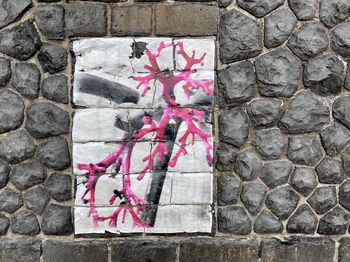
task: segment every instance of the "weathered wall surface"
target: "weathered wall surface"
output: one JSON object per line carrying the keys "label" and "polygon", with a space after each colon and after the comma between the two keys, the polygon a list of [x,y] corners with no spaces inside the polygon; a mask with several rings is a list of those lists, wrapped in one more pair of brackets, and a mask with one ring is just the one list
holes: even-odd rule
{"label": "weathered wall surface", "polygon": [[[118,1],[0,0],[0,234],[0,261],[75,261],[224,261],[350,261],[349,225],[350,215],[349,165],[350,115],[350,76],[348,62],[350,54],[350,0],[270,0],[258,1],[254,0],[188,1]],[[216,62],[217,76],[214,127],[216,164],[212,232],[203,236],[185,234],[156,236],[151,234],[121,235],[74,235],[73,211],[76,183],[73,175],[72,156],[72,130],[73,114],[77,108],[72,99],[72,88],[75,59],[71,51],[72,40],[88,37],[112,37],[216,37]]]}

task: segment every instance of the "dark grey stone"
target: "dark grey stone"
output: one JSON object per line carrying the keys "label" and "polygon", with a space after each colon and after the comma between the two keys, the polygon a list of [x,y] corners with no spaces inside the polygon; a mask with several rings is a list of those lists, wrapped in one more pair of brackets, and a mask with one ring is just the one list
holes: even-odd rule
{"label": "dark grey stone", "polygon": [[10,168],[8,164],[4,161],[0,159],[0,189],[6,186],[7,182],[8,182],[8,178],[10,170]]}
{"label": "dark grey stone", "polygon": [[235,163],[235,170],[239,175],[241,179],[245,181],[254,179],[260,175],[263,165],[261,160],[257,153],[251,148],[249,148],[237,154],[236,160]]}
{"label": "dark grey stone", "polygon": [[94,261],[103,262],[108,262],[108,249],[106,241],[100,240],[78,241],[73,241],[51,240],[46,240],[43,246],[43,257],[44,261],[51,262],[66,262],[69,257],[69,261],[76,262],[90,262]]}
{"label": "dark grey stone", "polygon": [[221,142],[217,148],[216,149],[215,160],[216,168],[220,171],[231,171],[233,168],[234,161],[236,157],[237,151],[237,149],[231,145],[224,143]]}
{"label": "dark grey stone", "polygon": [[301,193],[302,195],[307,196],[314,190],[318,183],[317,176],[317,174],[314,168],[308,167],[296,167],[294,173],[293,171],[292,177],[290,183],[293,188],[297,191]]}
{"label": "dark grey stone", "polygon": [[66,28],[68,36],[105,36],[107,32],[107,20],[106,16],[107,10],[107,6],[104,4],[92,4],[84,3],[84,5],[71,3],[65,6],[66,16]]}
{"label": "dark grey stone", "polygon": [[282,101],[277,99],[263,98],[262,99],[258,99],[254,100],[250,103],[247,106],[247,112],[251,121],[252,125],[255,127],[270,127],[276,125],[280,118],[282,114],[283,110],[282,105]]}
{"label": "dark grey stone", "polygon": [[317,222],[318,222],[317,218],[310,207],[306,204],[304,204],[298,208],[296,212],[292,215],[287,224],[287,232],[289,233],[304,234],[313,234],[315,231],[317,227]]}
{"label": "dark grey stone", "polygon": [[24,103],[22,99],[15,93],[7,89],[5,89],[0,91],[0,133],[8,132],[20,126],[23,120],[24,116]]}
{"label": "dark grey stone", "polygon": [[222,8],[226,8],[228,6],[232,3],[232,0],[219,0],[218,2],[218,6]]}
{"label": "dark grey stone", "polygon": [[323,102],[318,99],[309,91],[302,91],[297,94],[294,98],[292,98],[287,109],[285,111],[278,125],[281,130],[286,133],[293,134],[307,133],[316,131],[320,131],[325,125],[329,123],[330,119],[329,113],[329,109]]}
{"label": "dark grey stone", "polygon": [[21,17],[21,15],[25,13],[25,12],[31,5],[32,1],[30,0],[15,0],[17,1],[9,0],[1,0],[0,3],[0,28],[1,28],[11,23]]}
{"label": "dark grey stone", "polygon": [[259,183],[251,183],[247,184],[243,184],[242,189],[241,195],[241,199],[248,211],[249,212],[253,215],[254,215],[258,214],[261,208],[265,198],[267,191],[266,187],[263,185]]}
{"label": "dark grey stone", "polygon": [[241,61],[234,64],[218,73],[218,81],[219,89],[221,90],[220,95],[223,95],[225,100],[225,104],[237,104],[249,101],[253,96],[254,98],[257,88],[254,69],[252,62],[246,61]]}
{"label": "dark grey stone", "polygon": [[350,2],[347,0],[321,0],[320,3],[320,19],[326,26],[331,27],[332,27],[343,21],[350,16]]}
{"label": "dark grey stone", "polygon": [[8,82],[10,80],[11,74],[11,65],[10,61],[4,58],[0,58],[0,87],[5,86]]}
{"label": "dark grey stone", "polygon": [[350,147],[347,147],[342,153],[341,155],[343,168],[344,171],[347,176],[350,176]]}
{"label": "dark grey stone", "polygon": [[53,39],[55,40],[64,38],[64,8],[60,5],[40,5],[36,7],[35,14],[35,20],[39,29],[43,35],[49,39]]}
{"label": "dark grey stone", "polygon": [[69,100],[68,97],[68,84],[67,77],[64,75],[55,75],[47,77],[43,80],[42,85],[42,91],[43,97],[44,97],[50,100],[62,103],[67,104]]}
{"label": "dark grey stone", "polygon": [[304,67],[304,85],[312,91],[317,94],[321,96],[335,95],[339,94],[344,83],[345,74],[344,71],[344,65],[342,61],[336,56],[332,54],[327,54],[308,60]]}
{"label": "dark grey stone", "polygon": [[68,235],[72,233],[73,231],[73,226],[72,222],[71,209],[69,206],[65,206],[54,204],[50,204],[44,211],[42,215],[43,220],[42,221],[42,230],[45,235]]}
{"label": "dark grey stone", "polygon": [[5,262],[33,262],[40,261],[41,251],[41,240],[31,239],[28,240],[18,239],[11,240],[7,239],[0,239],[0,261]]}
{"label": "dark grey stone", "polygon": [[337,198],[336,189],[333,185],[329,187],[323,187],[317,188],[311,196],[307,201],[318,214],[323,214],[327,212],[337,205]]}
{"label": "dark grey stone", "polygon": [[10,224],[10,219],[4,215],[2,214],[0,214],[0,236],[2,236],[6,235],[7,232],[9,228]]}
{"label": "dark grey stone", "polygon": [[11,231],[14,233],[24,235],[28,235],[32,236],[37,235],[40,231],[40,229],[38,221],[35,215],[31,212],[26,210],[22,210],[14,215],[11,219]]}
{"label": "dark grey stone", "polygon": [[239,147],[243,146],[247,141],[249,134],[249,129],[250,125],[249,121],[248,116],[245,111],[239,108],[233,108],[233,109],[223,112],[219,115],[220,139],[222,141],[233,145]]}
{"label": "dark grey stone", "polygon": [[269,188],[273,188],[284,184],[288,182],[289,178],[290,175],[294,168],[294,167],[293,163],[287,160],[282,160],[284,161],[278,161],[268,162],[264,164],[260,178]]}
{"label": "dark grey stone", "polygon": [[334,28],[334,29],[331,33],[331,47],[335,53],[345,57],[350,56],[350,41],[349,37],[350,27],[350,22],[345,22]]}
{"label": "dark grey stone", "polygon": [[237,200],[241,190],[241,185],[239,180],[234,176],[227,175],[225,176],[219,177],[217,181],[218,190],[217,195],[218,204],[221,205],[237,204]]}
{"label": "dark grey stone", "polygon": [[257,17],[262,17],[266,15],[275,9],[279,6],[283,4],[285,0],[267,0],[263,1],[257,0],[237,0],[237,2],[238,6],[247,11],[253,15]]}
{"label": "dark grey stone", "polygon": [[31,189],[25,192],[23,196],[23,198],[26,208],[32,211],[36,214],[40,215],[42,213],[46,206],[49,200],[49,197],[45,189],[41,187],[36,187],[38,188]]}
{"label": "dark grey stone", "polygon": [[55,73],[63,70],[66,68],[67,64],[68,55],[66,49],[59,45],[47,43],[44,43],[38,53],[37,58],[44,72]]}
{"label": "dark grey stone", "polygon": [[350,68],[349,63],[348,63],[346,76],[345,81],[344,87],[348,90],[350,90]]}
{"label": "dark grey stone", "polygon": [[54,174],[56,173],[52,174],[46,179],[45,183],[45,187],[51,197],[57,201],[66,201],[71,199],[72,197],[72,191],[71,187],[72,183],[70,175],[66,174]]}
{"label": "dark grey stone", "polygon": [[21,130],[11,132],[2,138],[0,140],[0,157],[11,163],[17,163],[32,157],[34,155],[36,147],[33,141],[25,131]]}
{"label": "dark grey stone", "polygon": [[265,202],[267,207],[272,211],[272,213],[280,219],[283,220],[289,217],[296,208],[300,199],[299,195],[293,191],[293,189],[289,186],[285,186],[278,188],[268,194]]}
{"label": "dark grey stone", "polygon": [[38,97],[39,93],[40,79],[41,75],[39,70],[37,66],[35,64],[29,63],[17,63],[15,66],[12,84],[16,89],[20,93],[27,98],[32,99],[34,99]]}
{"label": "dark grey stone", "polygon": [[271,48],[276,47],[284,43],[291,35],[297,23],[297,19],[293,13],[287,9],[279,9],[274,12],[265,18],[264,22],[265,38],[264,44],[267,48]]}
{"label": "dark grey stone", "polygon": [[251,231],[252,226],[252,222],[244,208],[240,206],[230,206],[228,207],[219,208],[218,211],[218,228],[220,232],[234,233],[235,234],[242,235],[246,235],[250,233]]}
{"label": "dark grey stone", "polygon": [[47,167],[51,168],[55,170],[62,170],[70,166],[70,161],[71,163],[69,152],[67,140],[61,137],[56,137],[58,138],[53,138],[44,142],[40,143],[37,150],[37,156],[41,163]]}
{"label": "dark grey stone", "polygon": [[254,231],[259,234],[261,234],[282,233],[283,229],[283,224],[267,210],[263,210],[260,214],[256,219],[254,223]]}
{"label": "dark grey stone", "polygon": [[346,262],[350,260],[350,238],[346,237],[348,238],[343,238],[339,240],[340,246],[339,245],[338,257],[338,261],[341,262]]}
{"label": "dark grey stone", "polygon": [[332,111],[333,115],[334,119],[335,118],[342,123],[348,128],[350,128],[350,96],[346,96],[344,97],[340,97],[334,100]]}
{"label": "dark grey stone", "polygon": [[341,161],[338,160],[333,158],[329,157],[326,156],[318,165],[316,168],[316,170],[318,174],[319,181],[322,183],[333,184],[339,184],[344,181],[345,177],[345,176]]}
{"label": "dark grey stone", "polygon": [[41,102],[32,105],[28,107],[27,114],[27,120],[25,126],[29,133],[36,138],[42,138],[50,136],[65,134],[69,133],[70,120],[69,113],[51,103],[45,102]]}
{"label": "dark grey stone", "polygon": [[235,10],[231,10],[223,13],[220,18],[219,29],[220,39],[219,37],[220,49],[220,58],[223,63],[230,63],[236,61],[242,60],[259,55],[262,51],[262,33],[260,28],[256,21],[241,13]]}
{"label": "dark grey stone", "polygon": [[346,146],[350,140],[350,131],[342,125],[337,123],[336,123],[324,129],[321,133],[320,133],[322,141],[323,146],[327,154],[331,156],[334,156],[340,153]]}
{"label": "dark grey stone", "polygon": [[340,186],[339,191],[339,203],[345,208],[350,211],[350,180],[347,180]]}
{"label": "dark grey stone", "polygon": [[13,167],[10,173],[10,182],[14,185],[20,190],[24,190],[41,183],[45,180],[46,176],[46,173],[43,167],[41,167],[39,163],[35,161],[31,162],[22,163],[18,164]]}
{"label": "dark grey stone", "polygon": [[302,0],[289,0],[289,5],[291,9],[300,21],[301,20],[309,20],[314,18],[316,11],[318,7],[318,0],[306,0],[308,1]]}
{"label": "dark grey stone", "polygon": [[265,159],[277,159],[284,153],[286,146],[286,140],[281,132],[279,128],[275,128],[271,129],[267,129],[257,130],[253,139],[253,144],[257,150],[262,156]]}
{"label": "dark grey stone", "polygon": [[19,60],[26,60],[33,56],[40,47],[41,45],[40,37],[34,26],[33,22],[26,21],[26,22],[6,30],[0,32],[0,52],[15,58]]}
{"label": "dark grey stone", "polygon": [[312,21],[309,22],[305,22],[301,28],[290,38],[287,44],[290,49],[302,60],[307,60],[320,54],[327,49],[329,42],[327,30],[320,22]]}
{"label": "dark grey stone", "polygon": [[297,164],[302,165],[314,166],[322,158],[323,154],[321,143],[316,135],[306,135],[304,136],[298,136],[290,137],[288,146],[287,155],[290,160]]}
{"label": "dark grey stone", "polygon": [[264,96],[275,97],[291,97],[295,93],[298,88],[301,76],[302,69],[300,61],[286,48],[279,48],[261,56],[256,60],[255,64],[258,83],[259,93]]}
{"label": "dark grey stone", "polygon": [[336,235],[345,234],[347,230],[349,222],[349,217],[347,213],[342,209],[339,207],[337,207],[330,211],[320,219],[318,228],[317,233],[324,235]]}
{"label": "dark grey stone", "polygon": [[3,211],[11,214],[13,213],[23,205],[23,203],[21,193],[15,191],[9,188],[5,188],[0,194],[0,211]]}

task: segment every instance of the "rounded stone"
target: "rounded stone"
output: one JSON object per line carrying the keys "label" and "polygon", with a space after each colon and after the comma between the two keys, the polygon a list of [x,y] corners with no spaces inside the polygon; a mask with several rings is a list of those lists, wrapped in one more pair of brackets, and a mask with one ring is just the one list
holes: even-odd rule
{"label": "rounded stone", "polygon": [[258,84],[259,89],[259,93],[264,96],[275,97],[291,97],[296,91],[298,89],[302,71],[301,62],[286,48],[279,48],[261,56],[256,60],[255,65]]}
{"label": "rounded stone", "polygon": [[349,22],[345,22],[339,25],[332,31],[331,36],[331,47],[335,53],[345,57],[350,56],[350,39],[349,35],[350,29],[350,20]]}
{"label": "rounded stone", "polygon": [[341,161],[338,160],[330,157],[326,157],[317,165],[316,170],[318,174],[319,181],[322,183],[331,184],[338,184],[342,183],[345,179],[345,176]]}
{"label": "rounded stone", "polygon": [[347,147],[342,153],[341,155],[342,163],[344,171],[344,173],[348,176],[350,176],[350,147]]}
{"label": "rounded stone", "polygon": [[13,78],[12,83],[16,90],[24,96],[29,99],[34,99],[38,97],[39,93],[40,79],[41,75],[39,70],[37,66],[35,64],[31,63],[17,63],[15,66]]}
{"label": "rounded stone", "polygon": [[304,85],[310,89],[313,92],[321,96],[335,95],[339,94],[344,83],[345,74],[344,71],[344,65],[342,61],[336,56],[332,54],[325,54],[309,60],[306,63],[304,67]]}
{"label": "rounded stone", "polygon": [[337,123],[336,123],[324,129],[321,133],[320,133],[323,146],[327,154],[331,156],[334,156],[342,152],[350,140],[350,131],[342,125]]}
{"label": "rounded stone", "polygon": [[243,184],[241,195],[241,199],[250,214],[254,215],[258,214],[260,210],[265,199],[265,198],[267,191],[266,187],[261,184],[257,183],[251,183],[247,184]]}
{"label": "rounded stone", "polygon": [[301,193],[302,195],[307,196],[315,189],[318,183],[317,176],[317,174],[314,168],[306,167],[296,167],[295,170],[292,175],[290,183],[293,188],[297,191]]}
{"label": "rounded stone", "polygon": [[252,222],[244,208],[240,206],[230,206],[228,207],[219,208],[218,211],[218,228],[220,232],[225,232],[232,233],[240,235],[247,235],[251,232]]}
{"label": "rounded stone", "polygon": [[332,27],[347,19],[350,15],[350,2],[347,0],[321,0],[320,3],[320,19],[326,26],[331,27]]}
{"label": "rounded stone", "polygon": [[10,219],[6,216],[2,214],[0,214],[0,235],[2,236],[6,235],[10,225]]}
{"label": "rounded stone", "polygon": [[5,188],[0,194],[0,211],[3,211],[11,214],[13,213],[23,205],[23,203],[21,193],[20,193],[8,188]]}
{"label": "rounded stone", "polygon": [[37,219],[35,215],[31,212],[26,210],[22,210],[11,218],[11,229],[13,233],[24,235],[28,235],[33,236],[39,234],[40,230],[39,224]]}
{"label": "rounded stone", "polygon": [[69,133],[70,120],[69,113],[51,103],[45,102],[39,102],[41,103],[36,103],[30,106],[27,111],[27,120],[25,126],[29,133],[36,138],[42,138],[50,136],[65,134]]}
{"label": "rounded stone", "polygon": [[6,184],[7,184],[10,171],[10,168],[8,164],[4,161],[0,159],[0,189],[6,186]]}
{"label": "rounded stone", "polygon": [[292,215],[287,224],[287,232],[289,233],[302,234],[313,234],[315,231],[317,227],[317,222],[318,222],[317,218],[310,208],[306,203],[298,208],[296,212]]}
{"label": "rounded stone", "polygon": [[232,3],[232,0],[219,0],[218,2],[218,6],[222,8],[226,8],[228,6]]}
{"label": "rounded stone", "polygon": [[222,141],[216,149],[215,160],[215,164],[216,168],[220,171],[231,171],[233,168],[234,161],[236,157],[237,151],[237,149],[231,145],[224,143],[223,144]]}
{"label": "rounded stone", "polygon": [[307,201],[318,214],[324,214],[330,210],[337,205],[337,198],[336,189],[333,185],[329,187],[323,187],[317,188]]}
{"label": "rounded stone", "polygon": [[35,12],[35,20],[38,27],[41,32],[49,39],[64,39],[64,10],[63,6],[59,5],[37,5]]}
{"label": "rounded stone", "polygon": [[278,186],[282,185],[288,182],[290,175],[294,169],[294,164],[291,162],[287,160],[282,160],[284,161],[277,161],[269,162],[265,163],[260,178],[265,184],[267,186],[270,188],[274,188]]}
{"label": "rounded stone", "polygon": [[18,0],[14,1],[8,0],[2,0],[0,3],[1,14],[0,21],[0,28],[1,28],[11,23],[20,18],[22,14],[24,14],[27,9],[31,6],[32,1],[30,0]]}
{"label": "rounded stone", "polygon": [[44,72],[55,73],[63,70],[66,68],[68,59],[68,55],[66,49],[59,45],[46,43],[42,45],[40,50],[39,50],[37,58]]}
{"label": "rounded stone", "polygon": [[265,1],[257,0],[248,0],[250,1],[244,0],[237,0],[237,2],[238,6],[247,11],[253,15],[257,17],[262,17],[266,15],[275,9],[279,6],[283,4],[285,0],[263,0]]}
{"label": "rounded stone", "polygon": [[286,146],[286,142],[280,129],[276,128],[272,129],[267,129],[257,130],[253,139],[253,144],[257,150],[262,156],[265,159],[277,159],[284,153]]}
{"label": "rounded stone", "polygon": [[288,148],[287,151],[287,155],[290,160],[296,164],[302,165],[313,166],[317,164],[321,159],[323,155],[322,147],[317,135],[306,135],[304,136],[294,136],[289,138]]}
{"label": "rounded stone", "polygon": [[49,200],[49,197],[45,189],[41,187],[36,187],[38,188],[31,189],[25,192],[23,196],[23,198],[26,208],[32,211],[36,214],[40,215],[42,213],[46,206]]}
{"label": "rounded stone", "polygon": [[256,99],[251,102],[247,105],[247,112],[251,121],[252,125],[255,127],[271,127],[277,124],[283,112],[282,101],[277,99],[267,98],[260,99]]}
{"label": "rounded stone", "polygon": [[319,22],[313,21],[305,22],[298,32],[295,33],[289,40],[287,44],[290,49],[302,60],[307,60],[316,56],[320,54],[326,50],[329,44],[328,34],[327,33],[327,29]]}
{"label": "rounded stone", "polygon": [[47,167],[51,168],[55,170],[62,170],[70,166],[70,162],[71,162],[68,148],[68,144],[66,140],[66,139],[59,137],[58,138],[54,138],[41,143],[38,147],[37,152],[37,156],[41,163]]}
{"label": "rounded stone", "polygon": [[292,98],[287,109],[285,111],[278,125],[282,132],[292,134],[300,134],[312,132],[316,131],[320,131],[325,125],[329,123],[330,119],[329,113],[329,109],[322,101],[318,99],[309,91],[304,91],[297,93],[294,98]]}
{"label": "rounded stone", "polygon": [[343,124],[348,128],[350,128],[350,96],[346,96],[344,97],[340,97],[334,100],[332,111],[333,115],[334,119],[335,118]]}
{"label": "rounded stone", "polygon": [[11,91],[7,89],[0,91],[0,133],[2,133],[10,131],[20,126],[23,120],[24,116],[24,104],[22,100],[18,95]]}
{"label": "rounded stone", "polygon": [[309,20],[314,18],[316,11],[318,7],[318,0],[306,0],[308,1],[302,0],[288,0],[290,8],[292,10],[299,20]]}
{"label": "rounded stone", "polygon": [[347,213],[339,207],[336,207],[321,218],[319,224],[318,228],[317,233],[324,235],[336,235],[345,234],[347,230],[349,222],[349,217]]}
{"label": "rounded stone", "polygon": [[246,181],[254,179],[260,175],[263,165],[261,160],[257,153],[251,148],[249,148],[237,154],[236,160],[235,163],[235,170],[242,180]]}
{"label": "rounded stone", "polygon": [[284,43],[291,35],[297,23],[297,19],[293,13],[287,9],[279,9],[274,12],[265,18],[264,22],[265,38],[264,44],[267,48],[271,48],[276,47]]}
{"label": "rounded stone", "polygon": [[[66,201],[71,199],[72,197],[72,185],[71,176],[66,174],[54,174],[56,173],[52,174],[46,179],[45,183],[45,187],[51,197],[57,201]],[[226,192],[229,194],[232,192]]]}
{"label": "rounded stone", "polygon": [[280,219],[283,220],[289,217],[296,208],[299,202],[300,198],[298,194],[294,192],[292,188],[289,186],[284,186],[279,188],[278,188],[268,194],[265,202],[267,207],[271,210],[272,213]]}
{"label": "rounded stone", "polygon": [[278,233],[282,233],[283,229],[283,224],[267,210],[263,210],[260,214],[256,219],[254,223],[254,231],[259,234],[267,234]]}
{"label": "rounded stone", "polygon": [[47,77],[43,80],[42,85],[42,91],[43,97],[47,98],[47,99],[61,103],[67,104],[69,100],[68,97],[68,88],[67,77],[64,75],[55,75]]}
{"label": "rounded stone", "polygon": [[43,220],[42,221],[42,230],[45,235],[68,235],[72,233],[73,232],[73,228],[71,212],[71,208],[68,206],[59,205],[55,204],[50,204],[44,211],[42,215]]}
{"label": "rounded stone", "polygon": [[339,203],[345,208],[350,211],[350,180],[347,180],[340,186],[339,191]]}
{"label": "rounded stone", "polygon": [[33,162],[29,162],[23,163],[18,164],[13,167],[10,173],[10,182],[14,185],[20,190],[25,190],[33,186],[41,183],[45,180],[46,176],[46,174],[45,170],[41,167],[39,163],[38,163],[34,161]]}
{"label": "rounded stone", "polygon": [[4,58],[0,58],[0,87],[2,87],[6,85],[10,79],[11,75],[11,65],[10,61]]}

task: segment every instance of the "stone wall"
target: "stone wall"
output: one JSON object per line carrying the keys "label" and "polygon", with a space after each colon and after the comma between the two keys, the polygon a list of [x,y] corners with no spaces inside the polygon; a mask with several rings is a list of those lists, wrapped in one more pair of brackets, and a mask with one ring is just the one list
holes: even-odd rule
{"label": "stone wall", "polygon": [[[259,261],[350,261],[349,221],[350,217],[350,146],[350,72],[348,62],[350,55],[350,0],[287,0],[151,1],[140,0],[126,1],[0,0],[0,251],[0,261],[91,261]],[[216,147],[215,184],[213,210],[213,228],[210,234],[196,234],[74,235],[73,210],[76,187],[72,164],[72,117],[76,108],[71,97],[75,59],[71,49],[73,40],[88,37],[113,37],[216,37],[217,53],[217,75],[214,129]]]}

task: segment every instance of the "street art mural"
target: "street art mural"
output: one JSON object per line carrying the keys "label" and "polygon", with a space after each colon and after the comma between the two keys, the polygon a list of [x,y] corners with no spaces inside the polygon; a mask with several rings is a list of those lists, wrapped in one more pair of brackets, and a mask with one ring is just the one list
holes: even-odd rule
{"label": "street art mural", "polygon": [[75,234],[114,232],[125,233],[141,232],[152,233],[211,232],[212,222],[212,203],[213,179],[212,175],[213,155],[212,106],[214,90],[214,39],[129,38],[91,38],[73,41],[73,49],[76,58],[74,71],[73,100],[76,107],[73,122],[73,159],[77,185],[75,207]]}

